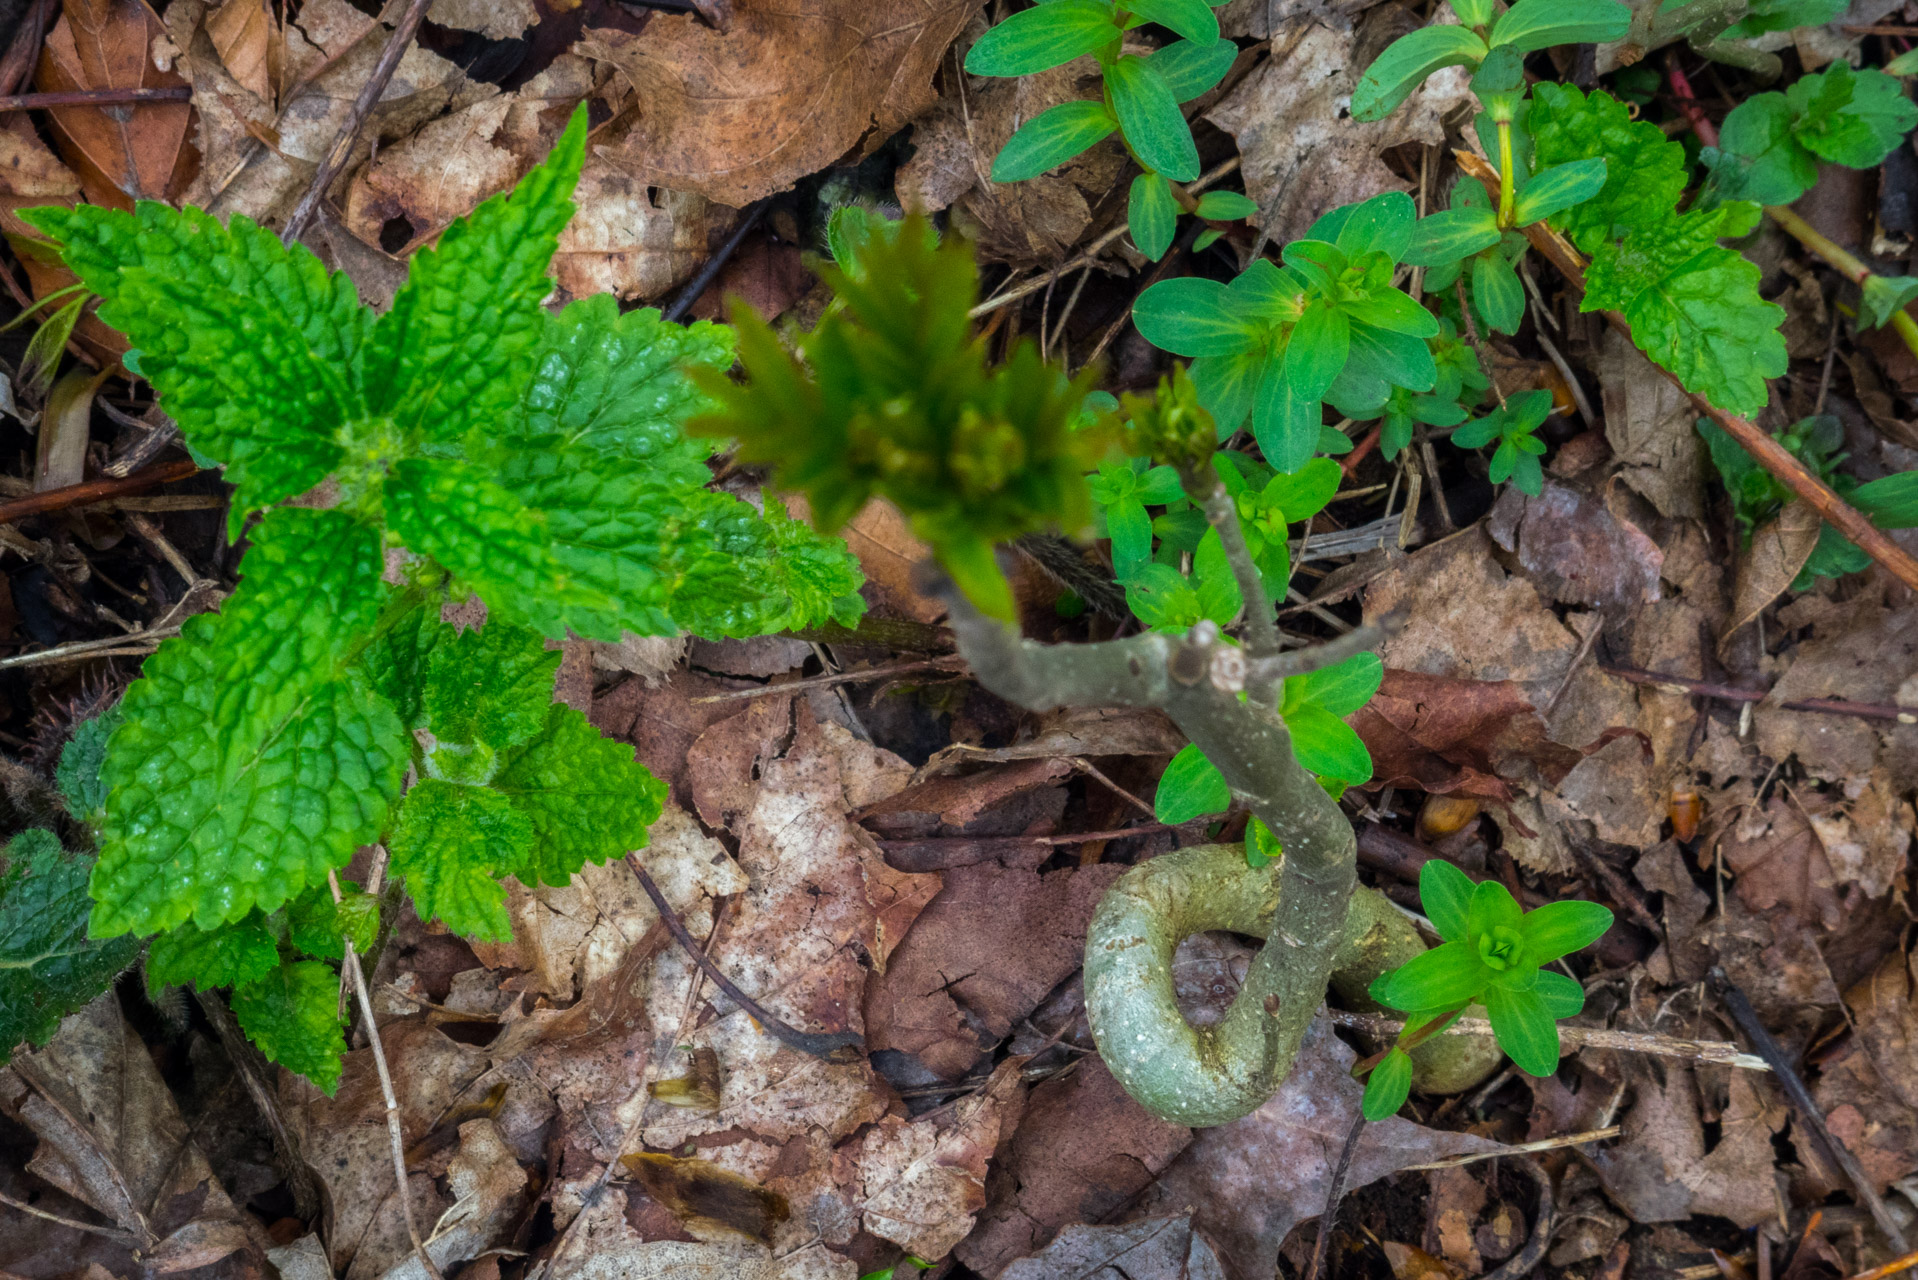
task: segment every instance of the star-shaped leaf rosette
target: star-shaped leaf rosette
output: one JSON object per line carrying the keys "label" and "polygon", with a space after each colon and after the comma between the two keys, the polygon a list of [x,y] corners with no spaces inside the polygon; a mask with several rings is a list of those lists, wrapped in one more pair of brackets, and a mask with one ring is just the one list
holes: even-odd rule
{"label": "star-shaped leaf rosette", "polygon": [[1408,1096],[1413,1064],[1406,1050],[1440,1032],[1474,1003],[1484,1005],[1498,1043],[1520,1069],[1536,1077],[1552,1075],[1560,1058],[1557,1021],[1582,1011],[1584,991],[1573,977],[1542,967],[1599,939],[1613,923],[1613,912],[1597,904],[1579,901],[1552,902],[1528,912],[1497,881],[1475,883],[1452,864],[1435,859],[1425,864],[1420,877],[1420,901],[1444,943],[1378,978],[1369,989],[1375,1000],[1409,1015],[1396,1044],[1375,1062],[1362,1108],[1367,1119],[1381,1119],[1396,1113]]}

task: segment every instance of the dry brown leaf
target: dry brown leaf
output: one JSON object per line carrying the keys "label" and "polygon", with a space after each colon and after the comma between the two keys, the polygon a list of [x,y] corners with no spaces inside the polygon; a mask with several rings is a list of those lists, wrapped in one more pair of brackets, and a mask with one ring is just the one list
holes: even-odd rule
{"label": "dry brown leaf", "polygon": [[1190,1213],[1148,1218],[1117,1226],[1069,1225],[1051,1244],[1033,1256],[1012,1262],[1000,1275],[1000,1280],[1225,1280],[1226,1273],[1209,1241],[1194,1226]]}
{"label": "dry brown leaf", "polygon": [[1810,620],[1813,634],[1788,650],[1792,662],[1754,714],[1754,736],[1760,749],[1777,761],[1795,757],[1799,766],[1818,779],[1844,782],[1848,791],[1882,765],[1890,767],[1892,789],[1909,792],[1918,781],[1918,727],[1781,709],[1782,702],[1831,697],[1871,703],[1900,702],[1899,687],[1918,667],[1918,607],[1888,608],[1868,592],[1846,606],[1812,612],[1801,621],[1799,601],[1781,611],[1781,623],[1795,629]]}
{"label": "dry brown leaf", "polygon": [[656,14],[639,38],[620,31],[596,29],[578,51],[616,67],[632,90],[633,115],[616,156],[642,182],[695,193],[738,208],[828,166],[864,142],[879,143],[933,102],[932,74],[975,8],[978,0],[945,0],[913,4],[868,0],[830,0],[795,8],[764,0],[737,0],[731,30],[720,34],[692,15]]}
{"label": "dry brown leaf", "polygon": [[517,38],[538,20],[539,15],[534,0],[434,0],[427,12],[427,20],[446,27],[474,32],[490,40],[509,40]]}
{"label": "dry brown leaf", "polygon": [[1918,1107],[1918,1008],[1912,997],[1918,989],[1918,958],[1895,952],[1887,957],[1871,976],[1845,994],[1859,1040],[1887,1089],[1906,1107]]}
{"label": "dry brown leaf", "polygon": [[[1191,1130],[1156,1118],[1128,1096],[1099,1059],[1090,1056],[1071,1072],[1048,1079],[1032,1091],[1018,1126],[1002,1149],[987,1180],[989,1202],[975,1231],[956,1249],[960,1261],[986,1276],[1054,1242],[1069,1240],[1081,1220],[1102,1221],[1131,1201],[1191,1141]],[[1073,1250],[1069,1244],[1053,1255],[1056,1262]]]}
{"label": "dry brown leaf", "polygon": [[273,92],[269,66],[273,42],[281,38],[265,0],[223,0],[219,7],[206,17],[206,31],[229,74],[243,87],[263,100],[272,100]]}
{"label": "dry brown leaf", "polygon": [[1660,574],[1664,555],[1636,525],[1613,514],[1592,495],[1572,485],[1547,480],[1538,496],[1527,495],[1515,486],[1507,486],[1494,506],[1486,527],[1492,538],[1512,553],[1545,595],[1560,603],[1594,606],[1619,617],[1660,599]]}
{"label": "dry brown leaf", "polygon": [[[187,143],[191,107],[186,102],[104,107],[85,105],[49,108],[56,141],[68,163],[74,168],[91,203],[130,210],[135,199],[174,200],[197,172],[199,157]],[[162,21],[143,0],[65,0],[62,17],[48,33],[34,84],[42,91],[183,87],[187,82],[171,69],[160,70],[150,49],[166,35]]]}
{"label": "dry brown leaf", "polygon": [[1464,74],[1455,69],[1437,72],[1384,122],[1360,123],[1349,116],[1350,95],[1366,62],[1355,55],[1354,36],[1312,23],[1296,41],[1281,37],[1267,62],[1204,117],[1234,137],[1240,146],[1246,192],[1262,206],[1261,224],[1278,244],[1299,238],[1326,209],[1409,187],[1381,161],[1382,151],[1409,141],[1437,144],[1444,142],[1443,118],[1469,100]]}
{"label": "dry brown leaf", "polygon": [[[434,1224],[426,1249],[436,1265],[444,1271],[504,1242],[525,1211],[529,1178],[492,1119],[469,1120],[459,1127],[459,1151],[447,1167],[446,1176],[453,1202]],[[417,1256],[410,1251],[385,1272],[384,1280],[426,1280],[426,1273]]]}
{"label": "dry brown leaf", "polygon": [[[1276,1270],[1280,1245],[1293,1226],[1323,1211],[1337,1158],[1358,1111],[1364,1087],[1349,1074],[1356,1056],[1321,1017],[1308,1032],[1294,1068],[1281,1089],[1256,1112],[1229,1124],[1201,1131],[1140,1203],[1145,1213],[1192,1207],[1193,1221],[1214,1242],[1232,1280],[1269,1280]],[[1404,1167],[1460,1153],[1498,1151],[1501,1144],[1468,1134],[1435,1131],[1397,1117],[1365,1126],[1348,1175],[1348,1193]]]}
{"label": "dry brown leaf", "polygon": [[958,742],[934,754],[920,770],[924,777],[940,773],[972,761],[1009,761],[1057,757],[1172,756],[1182,749],[1188,740],[1164,714],[1150,709],[1067,708],[1031,717],[1030,735],[1009,746],[988,749]]}
{"label": "dry brown leaf", "polygon": [[1704,445],[1694,426],[1697,414],[1688,397],[1625,338],[1608,329],[1601,336],[1596,372],[1601,391],[1606,436],[1627,484],[1650,500],[1662,516],[1700,520],[1705,515],[1704,482],[1707,473]]}
{"label": "dry brown leaf", "polygon": [[1637,1093],[1618,1144],[1593,1154],[1593,1163],[1608,1193],[1640,1223],[1680,1221],[1694,1213],[1717,1214],[1748,1228],[1775,1215],[1781,1189],[1771,1137],[1783,1129],[1786,1115],[1782,1106],[1759,1092],[1761,1086],[1748,1071],[1729,1072],[1729,1101],[1721,1116],[1718,1140],[1709,1152],[1701,1121],[1698,1089],[1690,1066],[1670,1060],[1646,1061],[1631,1066]]}
{"label": "dry brown leaf", "polygon": [[1843,920],[1836,876],[1820,840],[1801,807],[1784,794],[1774,794],[1761,806],[1750,807],[1724,836],[1719,847],[1726,869],[1735,876],[1734,886],[1739,899],[1756,912],[1782,906],[1807,923],[1821,925],[1828,931],[1835,931]]}
{"label": "dry brown leaf", "polygon": [[1719,645],[1723,657],[1734,634],[1752,621],[1788,589],[1816,547],[1822,521],[1815,510],[1801,500],[1793,500],[1774,518],[1753,532],[1750,545],[1739,557],[1730,620]]}
{"label": "dry brown leaf", "polygon": [[888,1115],[860,1138],[850,1155],[857,1168],[859,1204],[865,1229],[906,1249],[911,1254],[930,1261],[941,1259],[971,1231],[975,1214],[985,1205],[985,1170],[1004,1128],[1017,1122],[1025,1087],[1019,1071],[1027,1059],[1014,1055],[1001,1062],[981,1090],[963,1097],[949,1113],[912,1122]]}
{"label": "dry brown leaf", "polygon": [[628,1242],[598,1246],[578,1261],[569,1274],[577,1280],[855,1280],[859,1270],[850,1259],[815,1245],[796,1254],[779,1255],[764,1246],[742,1243],[693,1243],[676,1241]]}

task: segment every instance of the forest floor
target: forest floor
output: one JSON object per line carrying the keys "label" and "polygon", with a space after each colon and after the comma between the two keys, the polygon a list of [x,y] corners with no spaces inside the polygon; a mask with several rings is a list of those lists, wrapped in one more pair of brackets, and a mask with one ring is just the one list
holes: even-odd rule
{"label": "forest floor", "polygon": [[[1092,907],[1130,864],[1210,835],[1154,820],[1154,785],[1184,738],[1155,712],[1023,713],[975,684],[911,571],[924,552],[890,508],[871,506],[848,527],[873,620],[858,635],[568,645],[558,692],[670,785],[645,860],[714,964],[792,1023],[860,1033],[857,1061],[822,1061],[772,1040],[698,974],[622,863],[511,896],[514,941],[476,945],[405,915],[371,975],[414,1201],[448,1280],[911,1276],[1029,1279],[1305,1276],[1358,1108],[1363,1019],[1327,1013],[1282,1092],[1251,1117],[1198,1133],[1154,1118],[1123,1094],[1091,1046],[1077,975]],[[1376,759],[1376,783],[1348,794],[1364,879],[1415,910],[1418,867],[1441,857],[1532,902],[1583,896],[1612,907],[1619,924],[1577,963],[1589,997],[1553,1079],[1506,1071],[1460,1097],[1425,1097],[1360,1134],[1323,1267],[1326,1277],[1833,1280],[1891,1261],[1918,1241],[1918,972],[1909,893],[1918,753],[1918,602],[1878,567],[1792,591],[1798,565],[1744,539],[1681,394],[1534,262],[1530,318],[1484,351],[1501,390],[1555,393],[1543,494],[1495,490],[1476,454],[1414,446],[1388,464],[1361,431],[1340,494],[1310,528],[1281,627],[1317,639],[1396,613],[1379,694],[1351,720]],[[1123,241],[1129,162],[1103,145],[1051,175],[1008,187],[983,176],[1018,119],[1078,93],[1082,67],[990,82],[958,69],[987,18],[972,0],[815,0],[782,19],[765,0],[437,0],[307,236],[379,306],[415,248],[537,162],[582,99],[597,130],[554,275],[562,298],[599,293],[719,319],[728,295],[803,327],[828,297],[812,270],[835,206],[939,210],[979,248],[995,352],[1031,337],[1074,368],[1100,361],[1109,390],[1149,390],[1168,364],[1127,322],[1148,281],[1234,271],[1256,228],[1148,264]],[[423,1280],[399,1213],[383,1095],[361,1025],[334,1098],[249,1057],[198,1001],[147,997],[137,972],[0,1075],[0,1278],[102,1280],[161,1274]],[[341,1],[0,0],[0,93],[95,93],[69,115],[0,100],[0,214],[51,200],[124,203],[127,193],[283,221],[366,83],[394,22]],[[150,393],[113,371],[124,344],[89,315],[36,381],[22,325],[0,348],[0,782],[46,767],[69,723],[126,687],[161,634],[234,583],[222,484],[152,426]],[[1419,18],[1389,1],[1233,0],[1220,19],[1243,52],[1219,87],[1188,106],[1208,175],[1258,200],[1274,241],[1293,239],[1327,206],[1396,188],[1427,202],[1453,178],[1464,81],[1374,125],[1342,112],[1356,70]],[[1774,384],[1768,429],[1820,415],[1860,480],[1918,467],[1918,361],[1884,330],[1857,330],[1845,281],[1769,224],[1745,248],[1786,312],[1792,371]],[[1902,273],[1918,246],[1918,157],[1904,145],[1876,172],[1830,169],[1797,210],[1826,236]],[[1918,7],[1880,3],[1785,46],[1789,76],[1859,52],[1877,65],[1905,47]],[[1238,989],[1252,942],[1203,934],[1181,948],[1176,977],[1191,1017],[1217,1016]],[[1125,620],[1071,607],[1056,571],[1027,556],[1015,585],[1031,637],[1109,637]],[[0,321],[57,286],[56,268],[16,249],[1,264]],[[1671,58],[1719,119],[1755,82],[1685,52]],[[1643,117],[1686,127],[1658,52]],[[167,1244],[138,1255],[127,1211]]]}

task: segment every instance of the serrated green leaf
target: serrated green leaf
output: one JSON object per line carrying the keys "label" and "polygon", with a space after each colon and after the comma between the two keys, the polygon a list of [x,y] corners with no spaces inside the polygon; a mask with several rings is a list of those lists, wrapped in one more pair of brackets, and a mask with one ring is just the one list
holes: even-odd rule
{"label": "serrated green leaf", "polygon": [[1178,41],[1163,47],[1149,55],[1148,62],[1160,73],[1176,100],[1182,104],[1198,97],[1215,87],[1229,70],[1238,55],[1238,47],[1232,39],[1222,37],[1208,44],[1187,40]]}
{"label": "serrated green leaf", "polygon": [[1873,69],[1855,71],[1841,58],[1822,73],[1800,77],[1785,94],[1799,118],[1794,129],[1801,144],[1822,159],[1854,168],[1874,168],[1895,149],[1918,121],[1918,109],[1906,98],[1897,79]]}
{"label": "serrated green leaf", "polygon": [[241,920],[204,930],[189,921],[157,935],[149,946],[146,963],[146,977],[149,991],[157,991],[165,987],[191,984],[202,991],[260,981],[280,964],[278,941],[266,926],[264,917],[256,911]]}
{"label": "serrated green leaf", "polygon": [[781,628],[792,612],[792,598],[781,586],[787,581],[774,558],[773,531],[749,505],[725,495],[701,492],[689,496],[685,504],[663,524],[659,567],[669,594],[668,607],[677,626],[703,637],[747,636]]}
{"label": "serrated green leaf", "polygon": [[990,29],[972,46],[965,61],[965,70],[976,75],[1007,77],[1033,74],[1056,67],[1119,39],[1121,34],[1110,5],[1099,0],[1054,0],[1014,14]]}
{"label": "serrated green leaf", "polygon": [[1555,1074],[1560,1054],[1558,1030],[1544,997],[1535,991],[1514,991],[1492,985],[1485,990],[1484,999],[1497,1042],[1520,1069],[1537,1078]]}
{"label": "serrated green leaf", "polygon": [[389,841],[391,873],[402,878],[422,920],[438,919],[457,934],[486,940],[509,941],[512,929],[505,908],[506,892],[498,877],[530,860],[535,838],[531,818],[507,797],[490,787],[463,785],[428,777],[408,791],[397,826]]}
{"label": "serrated green leaf", "polygon": [[1486,43],[1465,27],[1440,24],[1425,27],[1399,38],[1384,50],[1359,79],[1350,100],[1351,116],[1360,121],[1383,120],[1436,71],[1453,66],[1475,66],[1489,52]]}
{"label": "serrated green leaf", "polygon": [[[1120,57],[1104,70],[1110,101],[1126,141],[1143,166],[1174,181],[1187,182],[1199,175],[1199,159],[1195,144],[1171,87],[1148,59],[1129,55]],[[1053,0],[1048,9],[1071,0]]]}
{"label": "serrated green leaf", "polygon": [[1128,198],[1128,223],[1135,246],[1150,260],[1159,261],[1170,247],[1176,232],[1179,207],[1165,178],[1155,173],[1141,173],[1132,180]]}
{"label": "serrated green leaf", "polygon": [[653,307],[620,313],[614,295],[602,294],[575,301],[544,321],[530,378],[505,436],[527,443],[614,458],[643,468],[654,483],[702,486],[711,478],[704,461],[711,450],[710,442],[688,438],[678,425],[713,402],[685,373],[689,367],[728,369],[734,361],[733,335],[728,327],[704,321],[686,325],[665,322]]}
{"label": "serrated green leaf", "polygon": [[1712,172],[1712,197],[1722,200],[1749,200],[1766,204],[1790,204],[1816,181],[1817,160],[1794,136],[1792,111],[1783,93],[1757,94],[1736,106],[1723,122],[1718,146],[1701,156]]}
{"label": "serrated green leaf", "polygon": [[1118,122],[1100,101],[1062,102],[1023,123],[994,159],[991,175],[993,182],[1011,183],[1035,177],[1083,153],[1118,129]]}
{"label": "serrated green leaf", "polygon": [[1366,1120],[1374,1122],[1391,1118],[1403,1107],[1409,1096],[1413,1070],[1412,1058],[1403,1050],[1394,1046],[1374,1068],[1367,1080],[1361,1104],[1361,1111]]}
{"label": "serrated green leaf", "polygon": [[1231,806],[1230,789],[1223,776],[1196,744],[1189,744],[1173,757],[1160,779],[1154,799],[1155,815],[1162,824],[1178,825],[1203,815],[1224,812]]}
{"label": "serrated green leaf", "polygon": [[336,905],[328,885],[316,885],[288,903],[285,909],[289,942],[304,954],[320,959],[339,961],[344,957],[343,939],[352,941],[356,951],[364,956],[377,939],[380,918],[379,901],[375,895],[359,892],[355,882],[341,877],[342,898]]}
{"label": "serrated green leaf", "polygon": [[365,380],[373,412],[391,419],[402,434],[437,442],[457,441],[474,428],[490,431],[517,413],[548,318],[539,303],[553,290],[546,270],[574,207],[571,200],[585,153],[586,113],[582,103],[544,162],[532,169],[511,192],[491,197],[443,231],[435,245],[413,254],[407,280],[376,324],[366,349]]}
{"label": "serrated green leaf", "polygon": [[343,1022],[338,1013],[339,977],[329,965],[307,959],[281,965],[261,981],[234,989],[231,1008],[240,1026],[268,1058],[306,1077],[330,1097],[337,1088],[345,1046]]}
{"label": "serrated green leaf", "polygon": [[1702,394],[1719,407],[1748,416],[1757,414],[1767,403],[1766,380],[1785,374],[1787,362],[1784,339],[1779,331],[1784,309],[1759,297],[1760,269],[1742,256],[1715,243],[1718,236],[1743,234],[1751,225],[1750,206],[1729,205],[1710,212],[1694,211],[1670,218],[1665,225],[1638,229],[1618,248],[1601,247],[1592,260],[1582,310],[1619,310],[1628,321],[1634,343],[1652,360],[1673,372],[1688,390]]}
{"label": "serrated green leaf", "polygon": [[55,773],[55,781],[72,815],[81,821],[92,822],[104,808],[108,796],[101,777],[109,739],[122,720],[119,706],[115,706],[76,724],[61,752]]}
{"label": "serrated green leaf", "polygon": [[554,682],[561,658],[558,650],[549,650],[534,631],[491,620],[484,627],[441,638],[428,659],[421,699],[426,728],[440,743],[481,744],[498,752],[519,744],[543,729],[553,697]]}
{"label": "serrated green leaf", "polygon": [[85,888],[93,860],[64,850],[52,832],[29,828],[6,845],[0,879],[0,1066],[21,1042],[44,1045],[56,1031],[62,1018],[93,1000],[137,957],[139,946],[133,938],[121,937],[102,942],[89,939],[87,925],[91,904]]}
{"label": "serrated green leaf", "polygon": [[1617,0],[1519,0],[1494,23],[1489,42],[1494,47],[1511,46],[1525,53],[1557,45],[1608,42],[1623,39],[1630,29],[1632,10]]}
{"label": "serrated green leaf", "polygon": [[364,652],[356,666],[374,693],[392,706],[403,729],[410,730],[423,726],[421,699],[427,662],[434,647],[443,638],[452,635],[452,628],[439,622],[440,603],[437,598],[420,599],[398,616],[389,620],[386,629]]}
{"label": "serrated green leaf", "polygon": [[556,703],[550,710],[545,731],[509,756],[492,786],[530,819],[534,840],[528,857],[508,868],[526,884],[564,885],[586,862],[601,864],[647,846],[649,828],[662,811],[667,788],[636,760],[632,746],[604,737],[576,710]]}
{"label": "serrated green leaf", "polygon": [[1633,120],[1626,104],[1599,90],[1588,95],[1573,87],[1544,81],[1534,86],[1527,122],[1539,166],[1551,166],[1600,157],[1607,159],[1607,180],[1596,196],[1565,211],[1556,221],[1584,253],[1591,254],[1620,228],[1652,226],[1669,216],[1689,181],[1684,149],[1649,121]]}
{"label": "serrated green leaf", "polygon": [[158,932],[191,918],[206,929],[242,917],[256,906],[270,911],[380,835],[410,749],[396,715],[349,666],[380,613],[383,560],[378,532],[338,512],[286,507],[270,513],[256,530],[240,586],[218,613],[195,616],[147,662],[121,704],[126,719],[111,739],[102,778],[109,795],[93,883],[95,936]]}
{"label": "serrated green leaf", "polygon": [[[791,518],[779,496],[763,491],[763,523],[769,535],[772,552],[771,570],[789,609],[778,622],[768,621],[764,630],[811,628],[830,621],[854,629],[865,612],[865,602],[858,592],[865,579],[861,566],[843,538],[818,533],[808,522]],[[682,608],[689,591],[684,586],[675,590],[675,609]]]}

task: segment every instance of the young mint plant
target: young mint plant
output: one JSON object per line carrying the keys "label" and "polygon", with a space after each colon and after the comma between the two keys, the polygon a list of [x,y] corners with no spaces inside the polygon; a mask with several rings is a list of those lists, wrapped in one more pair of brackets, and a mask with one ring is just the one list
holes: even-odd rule
{"label": "young mint plant", "polygon": [[1196,276],[1162,281],[1142,292],[1133,314],[1140,333],[1162,349],[1194,358],[1190,371],[1202,405],[1211,413],[1223,440],[1248,419],[1266,461],[1282,473],[1298,472],[1315,453],[1349,447],[1349,442],[1323,424],[1322,400],[1370,387],[1404,386],[1417,391],[1431,390],[1437,375],[1426,339],[1438,332],[1437,319],[1391,283],[1417,222],[1413,201],[1402,193],[1389,193],[1330,212],[1283,250],[1284,267],[1261,258],[1228,285]]}
{"label": "young mint plant", "polygon": [[1539,1078],[1554,1073],[1561,1055],[1556,1020],[1576,1015],[1583,1008],[1584,994],[1576,980],[1542,967],[1597,940],[1612,925],[1613,914],[1601,905],[1579,901],[1553,902],[1527,913],[1496,880],[1475,884],[1452,864],[1433,858],[1420,872],[1421,905],[1444,944],[1379,977],[1370,988],[1374,999],[1409,1016],[1397,1044],[1377,1063],[1368,1082],[1362,1111],[1369,1120],[1393,1115],[1404,1103],[1411,1082],[1411,1063],[1405,1049],[1434,1033],[1474,1003],[1485,1005],[1498,1043],[1520,1069]]}
{"label": "young mint plant", "polygon": [[[231,989],[235,1017],[268,1055],[331,1089],[343,1050],[333,966],[348,936],[363,950],[378,931],[378,904],[331,880],[359,847],[382,842],[421,916],[478,937],[507,936],[503,875],[544,884],[642,847],[664,791],[626,747],[602,739],[577,711],[553,704],[554,639],[679,632],[732,636],[858,618],[858,571],[848,552],[783,514],[709,491],[708,447],[687,439],[678,422],[708,404],[682,367],[728,368],[731,334],[709,323],[682,328],[600,296],[548,313],[546,268],[570,213],[585,140],[584,110],[514,192],[489,199],[413,258],[408,279],[383,316],[360,307],[351,281],[250,222],[142,202],[131,214],[96,206],[27,210],[135,348],[127,362],[151,382],[193,449],[233,483],[232,534],[257,512],[238,587],[217,612],[195,616],[149,660],[122,700],[92,794],[75,811],[98,835],[87,936],[126,942],[150,934],[149,981]],[[485,629],[462,636],[439,620],[441,604],[472,593],[487,606]]]}
{"label": "young mint plant", "polygon": [[[1062,103],[1024,122],[995,159],[990,177],[997,183],[1031,178],[1067,162],[1115,132],[1144,172],[1134,179],[1129,194],[1128,220],[1135,244],[1150,258],[1159,260],[1170,246],[1178,213],[1193,208],[1192,198],[1172,185],[1199,177],[1199,155],[1179,106],[1214,87],[1237,57],[1237,45],[1222,36],[1208,0],[1051,0],[1014,14],[990,29],[969,51],[964,68],[977,76],[1012,77],[1039,73],[1091,53],[1098,61],[1104,88],[1102,100]],[[1148,22],[1164,26],[1183,38],[1144,56],[1123,52],[1124,33]],[[1196,209],[1207,220],[1245,215],[1226,213],[1235,203],[1215,201],[1210,209]]]}
{"label": "young mint plant", "polygon": [[1705,148],[1699,158],[1710,172],[1706,200],[1748,200],[1767,205],[1790,205],[1814,185],[1820,161],[1858,169],[1875,169],[1918,123],[1918,112],[1894,77],[1873,69],[1855,70],[1840,59],[1824,71],[1801,77],[1784,92],[1761,93],[1741,101],[1723,120],[1718,146]]}
{"label": "young mint plant", "polygon": [[1522,492],[1535,496],[1542,492],[1543,474],[1538,458],[1546,452],[1546,445],[1534,435],[1551,411],[1552,397],[1550,391],[1536,390],[1514,396],[1484,416],[1457,429],[1452,436],[1453,443],[1462,448],[1475,449],[1495,441],[1499,442],[1488,468],[1488,477],[1494,485],[1511,479]]}

